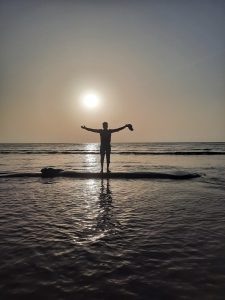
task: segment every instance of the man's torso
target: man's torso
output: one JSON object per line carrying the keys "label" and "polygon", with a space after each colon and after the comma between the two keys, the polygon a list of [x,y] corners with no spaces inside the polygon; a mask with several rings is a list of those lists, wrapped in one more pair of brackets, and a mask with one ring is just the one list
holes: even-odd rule
{"label": "man's torso", "polygon": [[100,135],[101,143],[101,147],[108,148],[110,148],[111,144],[111,131],[109,130],[101,130]]}

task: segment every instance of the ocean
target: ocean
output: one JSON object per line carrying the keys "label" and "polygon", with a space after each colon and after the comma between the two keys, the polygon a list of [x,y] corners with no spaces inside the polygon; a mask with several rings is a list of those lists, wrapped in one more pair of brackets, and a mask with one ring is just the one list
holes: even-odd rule
{"label": "ocean", "polygon": [[196,173],[201,177],[187,180],[162,179],[98,179],[22,177],[6,178],[7,174],[34,173],[39,172],[44,167],[51,167],[82,172],[96,172],[100,171],[99,144],[0,144],[0,299],[167,299],[200,299],[221,300],[225,298],[225,143],[130,143],[112,144],[111,172],[158,172],[167,174]]}

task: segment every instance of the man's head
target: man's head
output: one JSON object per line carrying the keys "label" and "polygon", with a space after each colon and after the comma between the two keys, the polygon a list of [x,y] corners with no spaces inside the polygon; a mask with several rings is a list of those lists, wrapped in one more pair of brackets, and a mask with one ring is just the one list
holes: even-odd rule
{"label": "man's head", "polygon": [[103,122],[102,125],[103,125],[103,129],[108,129],[108,122]]}

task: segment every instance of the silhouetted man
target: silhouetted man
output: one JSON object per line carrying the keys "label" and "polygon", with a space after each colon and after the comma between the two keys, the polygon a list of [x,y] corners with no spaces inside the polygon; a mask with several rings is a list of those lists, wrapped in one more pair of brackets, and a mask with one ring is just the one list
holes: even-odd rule
{"label": "silhouetted man", "polygon": [[96,129],[88,128],[85,126],[81,126],[82,129],[100,134],[101,145],[100,145],[101,165],[101,172],[103,172],[103,168],[104,160],[105,155],[106,155],[107,167],[107,172],[110,172],[109,167],[110,162],[111,146],[111,135],[112,133],[120,131],[126,128],[127,126],[130,130],[134,130],[133,129],[131,124],[127,124],[121,127],[114,129],[108,129],[108,124],[107,122],[103,122],[103,129]]}

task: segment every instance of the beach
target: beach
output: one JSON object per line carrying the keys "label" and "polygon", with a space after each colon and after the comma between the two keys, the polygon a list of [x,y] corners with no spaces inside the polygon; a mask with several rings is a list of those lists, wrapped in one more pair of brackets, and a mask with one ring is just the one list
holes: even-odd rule
{"label": "beach", "polygon": [[0,299],[173,299],[224,299],[225,265],[224,247],[225,243],[225,205],[224,201],[225,181],[225,143],[125,143],[112,145],[111,170],[115,172],[155,172],[179,174],[179,172],[198,173],[200,177],[187,180],[157,179],[117,179],[41,178],[5,178],[4,174],[18,174],[22,172],[38,172],[44,167],[51,167],[80,172],[96,172],[100,171],[99,162],[99,144],[0,144],[1,179],[0,177]]}

